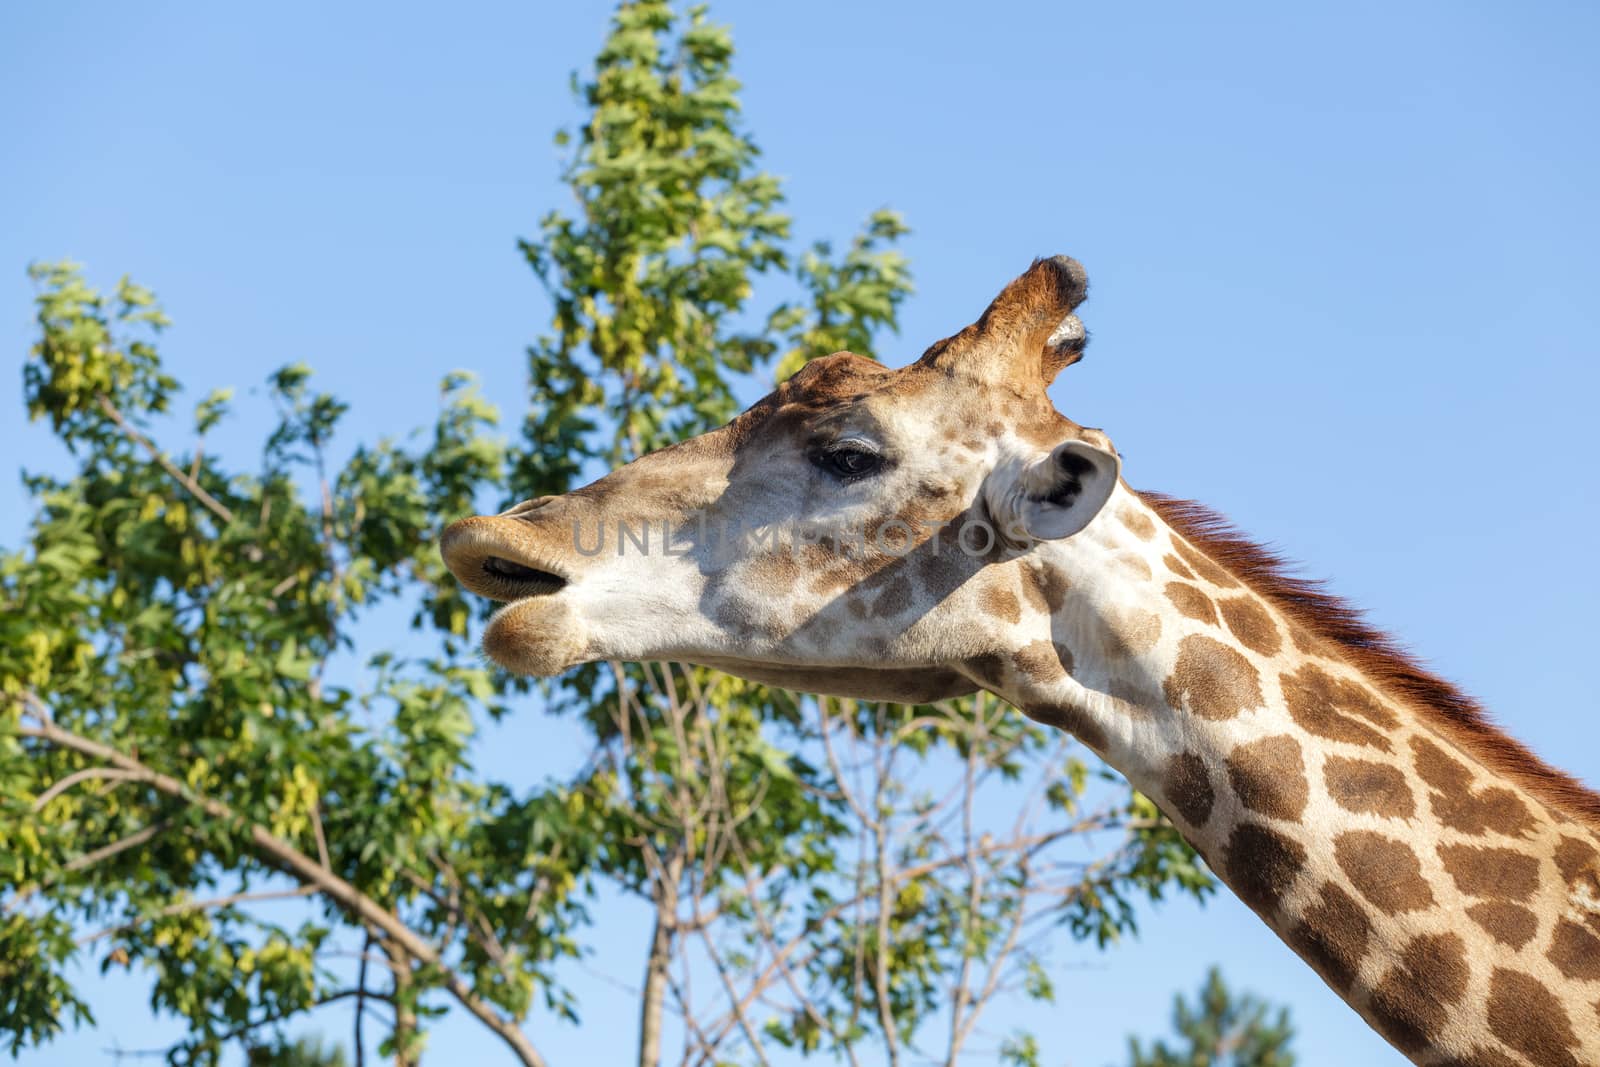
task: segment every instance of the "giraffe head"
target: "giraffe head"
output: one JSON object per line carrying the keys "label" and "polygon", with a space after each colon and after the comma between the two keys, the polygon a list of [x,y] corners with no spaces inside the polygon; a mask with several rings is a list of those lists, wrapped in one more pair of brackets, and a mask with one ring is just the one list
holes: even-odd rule
{"label": "giraffe head", "polygon": [[453,524],[441,538],[445,563],[468,589],[506,603],[483,637],[487,655],[511,670],[542,676],[597,659],[669,659],[702,664],[773,684],[863,698],[923,701],[971,692],[977,686],[954,667],[985,653],[963,593],[985,567],[1068,541],[1093,521],[1119,484],[1119,459],[1106,436],[1057,414],[1045,392],[1056,373],[1080,358],[1087,335],[1073,312],[1086,294],[1086,276],[1075,260],[1040,259],[1001,292],[978,320],[898,371],[846,352],[815,360],[725,427],[635,460],[584,488]]}

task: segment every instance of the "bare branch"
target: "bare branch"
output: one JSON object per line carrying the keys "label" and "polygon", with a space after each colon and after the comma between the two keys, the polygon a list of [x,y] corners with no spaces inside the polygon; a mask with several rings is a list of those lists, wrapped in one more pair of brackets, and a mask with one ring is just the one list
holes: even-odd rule
{"label": "bare branch", "polygon": [[[972,997],[969,983],[973,957],[973,930],[981,905],[983,878],[976,849],[974,822],[978,751],[976,743],[969,743],[963,770],[962,834],[964,863],[968,890],[964,928],[962,932],[961,961],[955,985],[955,999],[951,1012],[951,1030],[946,1059],[947,1067],[955,1067],[969,1024],[965,1016]],[[976,1005],[972,1014],[976,1017]]]}
{"label": "bare branch", "polygon": [[253,893],[242,892],[214,898],[179,902],[162,908],[155,912],[124,923],[102,929],[78,939],[76,943],[80,948],[96,941],[135,928],[153,919],[194,911],[212,910],[240,903],[257,902],[304,897],[314,894],[317,890],[314,886],[303,885],[294,889]]}
{"label": "bare branch", "polygon": [[706,953],[731,1003],[738,1027],[742,1030],[753,1054],[761,1064],[768,1065],[769,1061],[762,1050],[760,1041],[749,1019],[745,1008],[741,1005],[731,976],[727,966],[720,953],[716,949],[714,940],[706,929],[702,927],[700,933]]}
{"label": "bare branch", "polygon": [[[96,850],[77,856],[63,865],[63,871],[70,873],[79,871],[147,842],[169,826],[171,820],[162,820]],[[20,886],[4,907],[5,913],[16,913],[24,903],[43,890],[54,884],[54,879],[47,878],[44,882]],[[32,728],[22,727],[18,733],[27,736]]]}
{"label": "bare branch", "polygon": [[102,410],[125,435],[145,449],[156,463],[189,492],[203,505],[226,523],[232,523],[235,514],[209,493],[194,479],[179,468],[147,437],[128,423],[109,398],[102,394],[96,397],[98,404]]}
{"label": "bare branch", "polygon": [[[754,875],[751,865],[741,843],[735,840],[734,847],[745,881],[747,903],[756,922],[759,934],[767,948],[776,954],[778,947],[777,934],[770,921],[759,895],[760,884]],[[797,977],[787,961],[779,962],[782,977],[804,1012],[820,1030],[832,1032],[833,1028],[819,1012],[801,987]],[[855,1051],[847,1046],[846,1051],[851,1062],[855,1062]]]}
{"label": "bare branch", "polygon": [[899,1036],[896,1028],[889,996],[890,926],[894,897],[889,847],[892,830],[884,801],[891,775],[890,762],[893,754],[885,757],[881,740],[874,748],[876,779],[873,799],[877,817],[872,823],[874,854],[874,872],[878,889],[877,900],[875,959],[873,978],[879,1019],[890,1067],[898,1067],[900,1060]]}
{"label": "bare branch", "polygon": [[331,873],[332,870],[330,856],[320,811],[321,802],[319,797],[317,803],[313,804],[310,809],[311,821],[318,852],[318,860],[323,869]]}
{"label": "bare branch", "polygon": [[[314,1009],[355,997],[388,1000],[387,996],[376,991],[353,988],[322,995],[314,999],[311,1003],[260,1018],[234,1028],[217,1036],[216,1040],[223,1043],[242,1037],[254,1030],[281,1021],[302,1010]],[[101,1050],[115,1059],[128,1058],[168,1058],[176,1045],[161,1049],[123,1049],[116,1046]]]}
{"label": "bare branch", "polygon": [[[858,882],[856,893],[831,905],[808,921],[808,928],[778,947],[761,973],[752,979],[740,1005],[747,1008],[774,982],[779,979],[785,966],[802,967],[821,952],[819,948],[797,956],[800,949],[815,940],[814,930],[870,899],[878,892],[878,888]],[[981,858],[1012,853],[1028,856],[1035,855],[1061,840],[1117,824],[1116,816],[1107,812],[1096,812],[1050,832],[999,841],[981,838],[975,851]],[[895,888],[941,870],[966,863],[965,854],[955,853],[891,871],[891,882]],[[709,1028],[713,1032],[712,1045],[720,1043],[727,1031],[738,1024],[730,1011]]]}
{"label": "bare branch", "polygon": [[[544,1060],[521,1030],[475,994],[469,985],[440,958],[436,948],[359,890],[259,824],[249,823],[221,801],[203,796],[172,777],[152,770],[110,747],[47,723],[37,727],[20,727],[19,732],[104,761],[141,779],[165,794],[197,806],[216,819],[246,826],[249,839],[268,864],[306,884],[312,884],[351,918],[378,931],[413,958],[438,967],[444,986],[461,1005],[496,1033],[527,1067],[544,1067]],[[124,842],[116,847],[133,847]]]}
{"label": "bare branch", "polygon": [[[990,1002],[998,989],[1006,961],[1015,950],[1029,910],[1025,899],[1018,902],[1005,940],[997,952],[988,972],[984,987],[972,1001],[970,1011],[959,1027],[953,1027],[949,1064],[953,1067],[960,1049],[972,1033],[982,1008]],[[1032,874],[1025,854],[1022,863],[1022,877],[1024,886]]]}
{"label": "bare branch", "polygon": [[71,773],[58,780],[36,798],[32,806],[32,812],[36,814],[41,811],[54,799],[81,781],[97,779],[122,781],[137,778],[130,773],[112,768],[96,767],[88,767]]}
{"label": "bare branch", "polygon": [[[161,820],[125,837],[93,851],[76,857],[64,865],[65,871],[74,872],[85,869],[130,849],[135,848],[151,840],[170,825],[170,820]],[[18,733],[29,734],[29,728],[22,728]]]}
{"label": "bare branch", "polygon": [[357,981],[357,1001],[354,1015],[353,1036],[355,1067],[365,1067],[365,1045],[363,1031],[363,1024],[365,1013],[365,1003],[368,996],[367,985],[368,959],[373,942],[372,934],[368,932],[362,949]]}
{"label": "bare branch", "polygon": [[865,826],[871,826],[874,821],[866,812],[849,786],[832,744],[830,719],[826,707],[829,697],[817,696],[816,701],[819,717],[819,732],[829,767],[847,804]]}
{"label": "bare branch", "polygon": [[20,699],[25,709],[43,722],[49,723],[53,721],[53,717],[47,705],[34,693],[24,690],[20,695]]}

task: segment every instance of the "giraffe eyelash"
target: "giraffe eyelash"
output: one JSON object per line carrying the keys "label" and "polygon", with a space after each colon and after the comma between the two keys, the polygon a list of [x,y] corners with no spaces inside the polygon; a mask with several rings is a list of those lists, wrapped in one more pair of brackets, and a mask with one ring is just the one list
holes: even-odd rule
{"label": "giraffe eyelash", "polygon": [[886,464],[885,458],[877,448],[859,439],[847,439],[813,451],[810,456],[811,462],[820,469],[848,484],[869,477],[882,471]]}

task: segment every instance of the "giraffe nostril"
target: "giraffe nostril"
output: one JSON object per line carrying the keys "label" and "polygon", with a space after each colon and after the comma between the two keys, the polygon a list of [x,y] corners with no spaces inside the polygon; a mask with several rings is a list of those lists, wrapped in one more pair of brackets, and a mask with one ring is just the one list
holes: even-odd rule
{"label": "giraffe nostril", "polygon": [[544,506],[555,500],[557,496],[547,495],[530,499],[519,503],[504,512],[500,513],[500,517],[519,518]]}

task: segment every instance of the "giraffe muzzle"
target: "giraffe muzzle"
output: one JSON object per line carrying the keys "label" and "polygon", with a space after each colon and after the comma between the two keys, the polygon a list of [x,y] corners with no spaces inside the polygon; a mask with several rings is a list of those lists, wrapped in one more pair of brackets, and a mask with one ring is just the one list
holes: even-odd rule
{"label": "giraffe muzzle", "polygon": [[480,516],[459,521],[446,528],[440,539],[440,551],[447,568],[470,591],[494,600],[508,602],[554,594],[566,587],[571,579],[565,568],[543,553],[525,523],[501,516]]}

